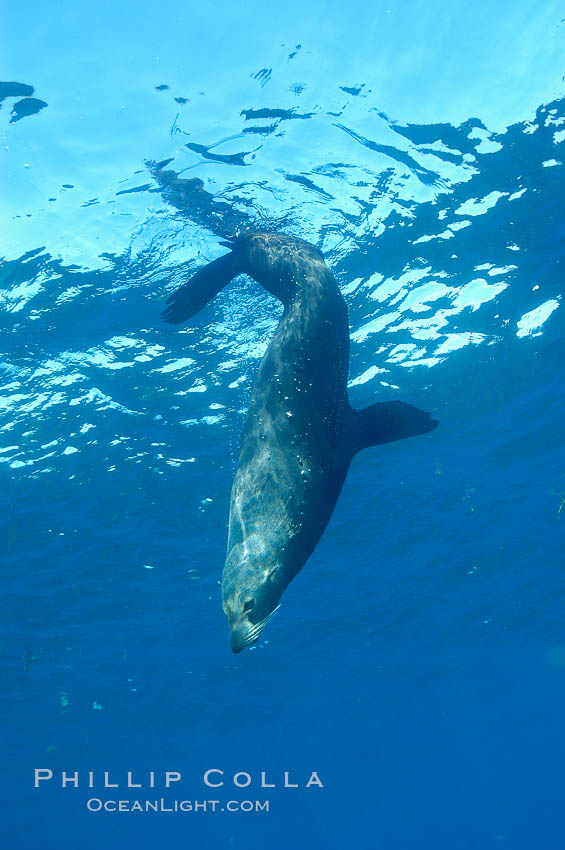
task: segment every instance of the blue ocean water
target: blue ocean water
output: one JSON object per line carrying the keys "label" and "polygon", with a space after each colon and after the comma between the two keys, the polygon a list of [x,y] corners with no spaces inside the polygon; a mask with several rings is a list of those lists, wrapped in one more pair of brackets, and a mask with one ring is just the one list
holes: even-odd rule
{"label": "blue ocean water", "polygon": [[[127,0],[87,8],[65,0],[57,7],[36,0],[6,9],[1,69],[3,182],[0,427],[2,555],[5,593],[2,620],[4,846],[10,848],[329,848],[476,850],[563,847],[565,662],[563,548],[565,481],[563,450],[564,52],[565,22],[558,2],[406,2],[281,4],[135,4]],[[281,310],[254,282],[240,278],[187,326],[168,327],[159,316],[167,295],[224,250],[218,241],[238,229],[275,229],[307,239],[321,248],[348,302],[351,328],[350,398],[357,407],[398,397],[433,413],[441,425],[429,435],[364,451],[356,457],[328,529],[255,649],[232,655],[220,597],[230,489],[254,373]],[[87,800],[175,800],[268,801],[268,811],[89,812]],[[207,769],[224,770],[225,787],[208,789],[201,778]],[[79,772],[79,787],[61,787],[61,772]],[[51,770],[54,778],[34,789],[34,769]],[[239,771],[251,775],[250,787],[235,788],[230,778]],[[181,772],[183,780],[164,789],[164,771]],[[304,787],[314,770],[325,787]],[[119,788],[102,788],[104,771]],[[127,771],[142,789],[127,789]]]}

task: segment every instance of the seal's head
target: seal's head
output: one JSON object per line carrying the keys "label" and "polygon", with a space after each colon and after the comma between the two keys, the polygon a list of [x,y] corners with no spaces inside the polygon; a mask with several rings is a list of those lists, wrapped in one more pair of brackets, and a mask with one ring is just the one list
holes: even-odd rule
{"label": "seal's head", "polygon": [[237,653],[257,642],[264,627],[280,607],[278,603],[281,593],[275,593],[270,582],[265,582],[259,586],[255,583],[247,585],[238,585],[231,593],[224,590],[223,609],[228,621],[230,632],[230,641],[232,652]]}

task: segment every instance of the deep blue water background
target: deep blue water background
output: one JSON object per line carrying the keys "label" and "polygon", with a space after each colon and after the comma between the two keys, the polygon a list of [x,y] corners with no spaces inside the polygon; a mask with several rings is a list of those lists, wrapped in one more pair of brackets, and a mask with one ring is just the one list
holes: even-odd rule
{"label": "deep blue water background", "polygon": [[[387,849],[563,848],[565,661],[563,551],[565,504],[562,301],[565,119],[562,12],[557,3],[393,4],[288,3],[269,11],[258,4],[142,7],[124,0],[101,8],[64,3],[56,16],[40,1],[7,10],[1,79],[29,84],[46,107],[24,114],[31,101],[9,93],[1,105],[4,205],[1,281],[0,492],[4,602],[2,619],[4,846],[11,848],[341,848],[344,844]],[[229,494],[252,377],[280,309],[251,281],[239,280],[187,327],[166,327],[158,317],[167,294],[222,250],[218,238],[238,227],[279,229],[312,240],[324,251],[349,304],[352,338],[350,399],[358,406],[399,397],[433,412],[441,427],[424,437],[369,450],[356,457],[330,524],[308,565],[293,582],[258,648],[232,656],[220,601]],[[33,787],[33,768],[74,771],[182,771],[183,787],[138,797],[270,800],[270,813],[116,814],[86,812],[87,788]],[[210,767],[304,780],[316,769],[325,788],[206,792],[200,777]],[[147,163],[174,157],[168,167],[197,182],[171,193]],[[132,799],[127,789],[94,796]]]}

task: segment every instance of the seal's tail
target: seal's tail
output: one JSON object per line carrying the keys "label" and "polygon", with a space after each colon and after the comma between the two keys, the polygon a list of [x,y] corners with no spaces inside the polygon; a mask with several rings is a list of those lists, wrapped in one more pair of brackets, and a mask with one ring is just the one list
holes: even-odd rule
{"label": "seal's tail", "polygon": [[364,409],[355,411],[354,450],[359,451],[365,448],[429,432],[437,427],[438,421],[434,419],[427,413],[409,404],[399,401],[376,403]]}
{"label": "seal's tail", "polygon": [[[176,324],[186,321],[197,313],[228,283],[235,277],[244,271],[241,254],[237,252],[230,252],[208,264],[201,269],[185,284],[172,293],[167,300],[168,307],[163,311],[162,316],[165,321]],[[235,243],[220,243],[230,248],[235,247]]]}

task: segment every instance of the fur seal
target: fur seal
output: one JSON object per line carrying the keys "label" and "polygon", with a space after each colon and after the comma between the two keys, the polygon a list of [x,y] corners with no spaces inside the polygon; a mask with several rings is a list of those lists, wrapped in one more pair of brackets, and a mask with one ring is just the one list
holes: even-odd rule
{"label": "fur seal", "polygon": [[255,643],[277,608],[284,590],[310,557],[332,514],[353,456],[361,449],[432,431],[438,423],[429,414],[401,401],[379,402],[359,411],[351,407],[348,397],[349,334],[347,305],[319,249],[305,241],[280,234],[254,233],[240,235],[222,244],[231,251],[203,268],[170,296],[162,316],[167,322],[179,323],[191,318],[235,276],[247,273],[284,304],[284,313],[258,368],[242,433],[240,457],[231,492],[227,551],[222,580],[222,603],[229,624],[231,648],[236,653]]}

